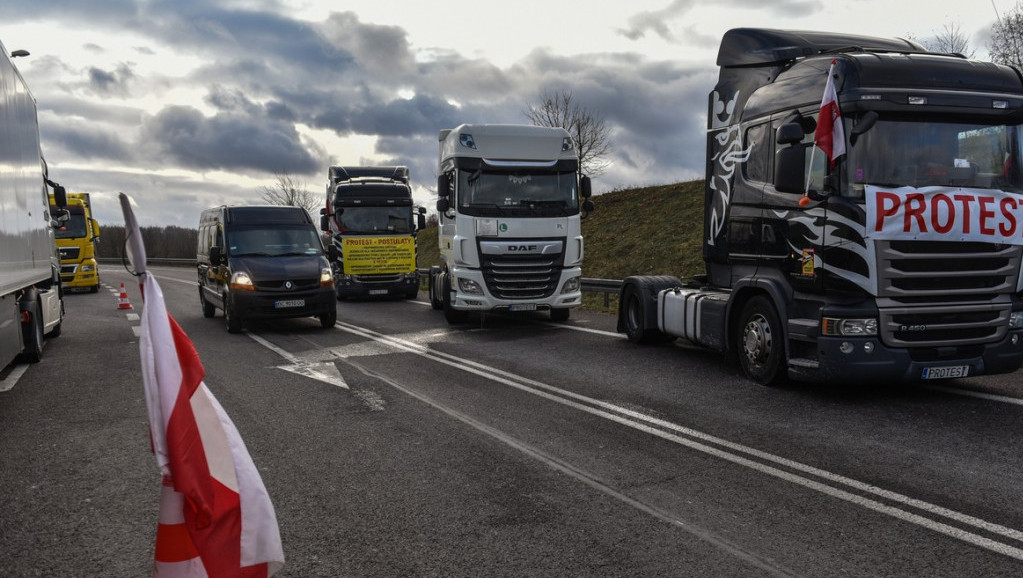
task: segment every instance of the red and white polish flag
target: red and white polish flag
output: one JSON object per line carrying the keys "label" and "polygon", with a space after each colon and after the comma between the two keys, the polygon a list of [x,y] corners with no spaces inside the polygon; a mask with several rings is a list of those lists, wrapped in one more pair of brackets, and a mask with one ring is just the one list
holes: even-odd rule
{"label": "red and white polish flag", "polygon": [[129,260],[141,278],[144,303],[140,337],[140,355],[153,450],[163,477],[153,576],[176,578],[266,578],[274,575],[285,563],[275,512],[267,491],[237,429],[203,381],[204,370],[192,342],[167,312],[162,292],[154,276],[145,272],[145,253],[141,235],[127,195],[119,195],[126,222]]}
{"label": "red and white polish flag", "polygon": [[825,89],[820,107],[815,135],[815,144],[825,152],[829,161],[829,167],[834,167],[834,163],[837,158],[846,152],[844,128],[841,117],[836,90],[834,84],[834,71],[837,60],[832,60],[829,70]]}

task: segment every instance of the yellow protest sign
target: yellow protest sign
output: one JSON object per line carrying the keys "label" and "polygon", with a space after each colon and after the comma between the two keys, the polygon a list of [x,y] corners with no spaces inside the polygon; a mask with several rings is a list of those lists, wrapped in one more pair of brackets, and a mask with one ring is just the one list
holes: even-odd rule
{"label": "yellow protest sign", "polygon": [[345,274],[354,275],[409,273],[415,271],[415,239],[409,235],[399,237],[347,237],[342,239],[342,255]]}

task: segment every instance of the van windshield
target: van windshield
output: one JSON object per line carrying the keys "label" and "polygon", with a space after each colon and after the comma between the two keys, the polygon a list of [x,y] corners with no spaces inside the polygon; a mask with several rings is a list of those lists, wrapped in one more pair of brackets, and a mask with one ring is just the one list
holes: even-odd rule
{"label": "van windshield", "polygon": [[266,256],[271,257],[295,255],[317,255],[323,253],[323,249],[319,236],[315,230],[307,226],[297,227],[275,226],[271,228],[258,227],[234,228],[227,233],[228,254],[232,256]]}

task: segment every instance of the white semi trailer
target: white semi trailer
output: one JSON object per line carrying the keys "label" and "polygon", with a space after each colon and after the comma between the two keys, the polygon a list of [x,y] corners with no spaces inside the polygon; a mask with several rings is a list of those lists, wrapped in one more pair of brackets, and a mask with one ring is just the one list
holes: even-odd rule
{"label": "white semi trailer", "polygon": [[443,309],[448,323],[465,322],[470,311],[526,311],[549,310],[552,321],[567,321],[570,309],[581,305],[581,267],[584,253],[580,219],[581,210],[592,211],[589,177],[580,176],[579,161],[573,141],[566,129],[521,125],[464,124],[439,133],[439,175],[438,180],[439,248],[443,264],[430,268],[430,300],[435,309]]}
{"label": "white semi trailer", "polygon": [[[48,179],[45,163],[42,159],[35,101],[20,74],[12,62],[5,47],[0,43],[0,166],[0,304],[0,370],[19,357],[31,363],[41,360],[44,336],[55,336],[60,333],[63,314],[60,267],[49,206],[47,185],[53,186],[57,207],[66,206],[66,190]],[[66,210],[56,214],[66,219]]]}

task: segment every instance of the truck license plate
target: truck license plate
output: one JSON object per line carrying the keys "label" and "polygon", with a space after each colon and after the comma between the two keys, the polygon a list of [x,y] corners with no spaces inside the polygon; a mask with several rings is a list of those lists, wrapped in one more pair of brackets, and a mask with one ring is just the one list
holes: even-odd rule
{"label": "truck license plate", "polygon": [[944,379],[966,377],[968,374],[969,366],[965,365],[959,366],[933,367],[923,368],[922,379]]}
{"label": "truck license plate", "polygon": [[388,294],[388,290],[384,289],[374,289],[368,291],[369,296],[370,295],[384,295]]}
{"label": "truck license plate", "polygon": [[509,306],[509,311],[534,311],[538,308],[536,304],[513,304]]}
{"label": "truck license plate", "polygon": [[276,309],[289,308],[297,307],[301,307],[305,306],[305,299],[299,299],[297,300],[281,300],[275,301],[274,305]]}

